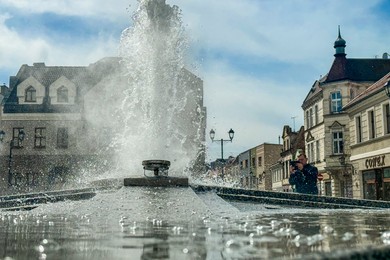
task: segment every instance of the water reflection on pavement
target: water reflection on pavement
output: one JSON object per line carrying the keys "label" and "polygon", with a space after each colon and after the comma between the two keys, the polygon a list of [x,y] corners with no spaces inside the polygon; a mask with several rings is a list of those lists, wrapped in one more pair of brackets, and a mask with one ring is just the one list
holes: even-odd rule
{"label": "water reflection on pavement", "polygon": [[[161,216],[144,213],[143,220],[133,211],[123,210],[103,212],[108,208],[95,208],[94,203],[107,203],[102,196],[93,202],[64,202],[46,205],[40,209],[20,213],[12,212],[2,212],[0,216],[0,257],[11,259],[273,259],[277,258],[288,259],[299,258],[316,253],[342,252],[377,245],[390,245],[390,210],[318,210],[273,208],[269,210],[260,209],[255,204],[231,203],[233,209],[215,212],[201,209],[196,198],[187,205],[190,209],[195,204],[199,213],[187,212],[188,217],[183,217],[188,209],[183,204],[184,212],[176,211],[174,207],[168,208],[164,205],[151,211],[157,205],[149,204],[146,212],[162,212]],[[150,201],[158,201],[161,195],[146,192]],[[180,197],[193,196],[188,192],[183,190]],[[203,197],[203,203],[215,204],[215,200],[207,202]],[[113,208],[126,206],[116,202]],[[175,214],[179,217],[172,217],[170,221],[166,216]],[[167,202],[175,204],[169,197]],[[133,200],[143,200],[139,197]],[[55,210],[48,210],[51,206]]]}

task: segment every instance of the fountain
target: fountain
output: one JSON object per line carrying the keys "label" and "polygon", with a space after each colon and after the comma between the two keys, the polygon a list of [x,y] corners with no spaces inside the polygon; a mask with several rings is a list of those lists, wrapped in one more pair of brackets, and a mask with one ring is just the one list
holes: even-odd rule
{"label": "fountain", "polygon": [[[139,8],[134,17],[134,26],[124,31],[121,44],[122,64],[126,72],[127,88],[118,90],[123,98],[114,112],[119,122],[109,122],[116,134],[110,146],[115,152],[118,161],[114,166],[120,165],[127,175],[114,185],[108,185],[110,176],[92,188],[80,190],[77,196],[83,196],[84,200],[70,200],[71,194],[40,194],[34,205],[18,208],[22,211],[10,211],[10,205],[32,199],[28,196],[11,198],[13,203],[1,200],[7,208],[0,211],[0,256],[5,259],[235,259],[305,259],[368,257],[380,259],[389,255],[390,236],[389,213],[386,202],[371,201],[359,202],[350,199],[348,206],[343,208],[335,205],[346,205],[347,199],[311,196],[307,204],[302,203],[303,195],[234,189],[225,187],[188,186],[187,174],[201,161],[203,150],[204,113],[197,88],[193,89],[194,84],[185,83],[200,81],[184,69],[184,51],[186,43],[181,25],[179,7],[166,5],[165,0],[139,0]],[[174,185],[168,185],[174,176],[166,176],[167,170],[174,175],[184,176]],[[48,195],[63,199],[53,200],[43,198]],[[133,183],[142,172],[142,166],[145,174]],[[316,204],[319,200],[323,203],[320,207]],[[333,203],[333,207],[322,207]],[[195,101],[190,97],[199,97]]]}

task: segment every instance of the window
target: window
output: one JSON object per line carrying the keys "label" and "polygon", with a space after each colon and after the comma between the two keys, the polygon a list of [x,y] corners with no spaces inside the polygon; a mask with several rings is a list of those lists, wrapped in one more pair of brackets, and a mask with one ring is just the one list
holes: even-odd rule
{"label": "window", "polygon": [[57,91],[57,102],[62,103],[68,103],[68,89],[64,86],[60,87]]}
{"label": "window", "polygon": [[318,105],[315,105],[314,108],[314,116],[315,116],[314,120],[314,124],[317,125],[319,122],[319,116],[318,112],[319,113],[318,109]]}
{"label": "window", "polygon": [[351,88],[350,89],[350,100],[354,99],[356,95],[356,93],[355,89]]}
{"label": "window", "polygon": [[68,128],[58,128],[57,133],[57,147],[60,148],[68,148]]}
{"label": "window", "polygon": [[307,124],[307,128],[309,128],[313,127],[313,118],[314,120],[313,110],[311,107],[310,109],[306,111]]}
{"label": "window", "polygon": [[310,142],[312,143],[308,143],[307,150],[307,157],[309,162],[313,162],[314,160],[314,155],[315,157],[314,150],[314,142]]}
{"label": "window", "polygon": [[308,109],[306,112],[306,128],[309,129],[310,127],[310,120],[309,117],[310,119],[309,111]]}
{"label": "window", "polygon": [[50,184],[63,183],[66,179],[66,178],[70,171],[69,168],[61,166],[55,166],[49,173],[48,180]]}
{"label": "window", "polygon": [[289,174],[290,174],[289,169],[289,164],[290,163],[286,162],[284,164],[284,171],[283,178],[288,178]]}
{"label": "window", "polygon": [[340,91],[336,91],[338,92],[331,93],[331,113],[337,113],[341,111],[342,105],[342,97]]}
{"label": "window", "polygon": [[34,147],[37,148],[45,148],[46,144],[46,128],[35,128],[35,132]]}
{"label": "window", "polygon": [[30,86],[26,89],[25,94],[25,102],[36,102],[36,91],[34,87]]}
{"label": "window", "polygon": [[313,127],[313,110],[311,107],[309,110],[309,121],[310,127]]}
{"label": "window", "polygon": [[316,142],[316,159],[315,157],[316,162],[319,162],[320,160],[320,142],[318,139]]}
{"label": "window", "polygon": [[390,106],[389,104],[385,104],[383,107],[384,124],[384,134],[390,134]]}
{"label": "window", "polygon": [[262,156],[258,157],[258,166],[262,166],[262,157],[260,157]]}
{"label": "window", "polygon": [[356,141],[357,143],[361,143],[362,141],[362,131],[361,118],[362,117],[358,116],[355,118],[356,132]]}
{"label": "window", "polygon": [[251,158],[252,160],[251,164],[252,163],[251,167],[254,168],[252,167],[256,167],[256,162],[255,164],[256,158],[252,157],[254,158]]}
{"label": "window", "polygon": [[375,130],[375,115],[373,110],[372,110],[368,112],[368,122],[369,130],[368,128],[369,132],[369,139],[374,139],[376,135]]}
{"label": "window", "polygon": [[334,132],[332,133],[333,137],[333,154],[342,154],[344,152],[343,147],[343,132],[339,131],[340,132]]}
{"label": "window", "polygon": [[23,128],[13,128],[12,145],[13,148],[19,148],[23,147],[22,141],[23,141],[24,136],[21,136],[25,134],[24,133]]}
{"label": "window", "polygon": [[247,168],[246,162],[244,159],[242,162],[242,168],[245,169]]}

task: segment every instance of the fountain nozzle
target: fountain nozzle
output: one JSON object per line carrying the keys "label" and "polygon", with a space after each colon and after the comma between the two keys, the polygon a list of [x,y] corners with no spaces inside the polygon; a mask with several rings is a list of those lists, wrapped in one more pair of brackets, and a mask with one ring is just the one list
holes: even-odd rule
{"label": "fountain nozzle", "polygon": [[[144,170],[144,177],[137,178],[131,177],[133,178],[124,178],[124,186],[134,186],[155,187],[188,187],[188,177],[168,177],[168,170],[170,165],[170,161],[162,160],[146,160],[142,162]],[[146,176],[145,170],[153,171],[154,175],[153,177]]]}
{"label": "fountain nozzle", "polygon": [[[144,170],[145,172],[146,170],[153,171],[155,176],[168,176],[168,170],[170,165],[170,161],[162,160],[144,160],[142,163]],[[144,173],[145,177],[146,175],[144,171]]]}

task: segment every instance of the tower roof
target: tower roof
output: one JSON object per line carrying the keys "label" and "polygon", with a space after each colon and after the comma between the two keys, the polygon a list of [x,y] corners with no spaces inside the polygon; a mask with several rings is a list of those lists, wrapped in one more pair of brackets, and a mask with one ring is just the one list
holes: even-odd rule
{"label": "tower roof", "polygon": [[346,41],[341,37],[340,29],[340,25],[338,28],[338,37],[335,42],[334,44],[335,52],[334,56],[337,57],[344,57],[346,56],[345,49],[346,45]]}
{"label": "tower roof", "polygon": [[370,81],[374,82],[378,80],[390,71],[390,59],[360,59],[362,58],[346,59],[347,58],[341,59],[336,57],[328,74],[327,75],[325,82],[326,83],[344,80],[349,80],[357,82]]}
{"label": "tower roof", "polygon": [[346,55],[344,51],[345,41],[341,36],[339,27],[337,39],[334,46],[336,50],[335,58],[329,72],[319,80],[314,83],[302,105],[304,109],[310,105],[322,92],[323,87],[327,84],[342,81],[361,82],[374,83],[390,72],[390,60],[387,56],[381,59],[379,58],[346,58]]}
{"label": "tower roof", "polygon": [[338,37],[335,42],[334,44],[334,48],[339,47],[346,47],[346,42],[341,36],[340,29],[340,25],[338,28]]}

